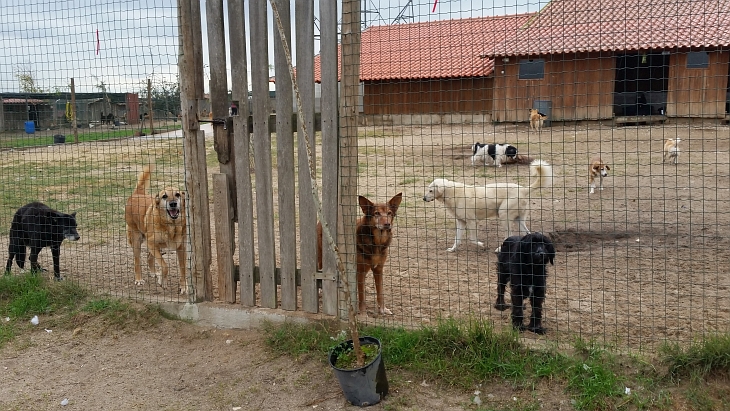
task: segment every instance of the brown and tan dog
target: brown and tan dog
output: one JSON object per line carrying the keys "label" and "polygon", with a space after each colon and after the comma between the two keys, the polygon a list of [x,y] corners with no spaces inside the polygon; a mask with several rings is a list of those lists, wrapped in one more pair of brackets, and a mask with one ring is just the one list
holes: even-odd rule
{"label": "brown and tan dog", "polygon": [[679,152],[678,143],[682,140],[678,138],[673,139],[666,139],[664,144],[663,151],[663,162],[673,159],[674,164],[678,164],[678,160]]}
{"label": "brown and tan dog", "polygon": [[[153,167],[149,165],[144,167],[142,172],[139,176],[136,188],[127,201],[125,209],[125,217],[128,242],[132,246],[134,255],[135,285],[143,285],[144,281],[141,275],[141,260],[142,244],[146,239],[148,252],[148,264],[150,271],[156,276],[158,285],[166,288],[168,272],[168,266],[161,254],[164,249],[176,251],[180,275],[180,294],[187,294],[186,261],[186,225],[184,192],[172,187],[167,187],[154,196],[147,194],[150,186],[150,177]],[[155,271],[155,261],[161,268],[161,272]]]}
{"label": "brown and tan dog", "polygon": [[548,116],[540,112],[536,109],[529,109],[529,113],[530,128],[539,132],[540,132],[543,126],[544,122]]}
{"label": "brown and tan dog", "polygon": [[590,189],[589,194],[593,194],[596,186],[595,181],[597,177],[599,181],[599,190],[603,190],[603,186],[602,182],[604,177],[608,176],[608,171],[610,170],[610,166],[604,162],[600,157],[595,157],[591,159],[589,170],[589,187]]}
{"label": "brown and tan dog", "polygon": [[[393,222],[402,199],[402,193],[398,193],[386,203],[374,203],[362,195],[358,197],[360,207],[364,215],[357,220],[356,229],[357,273],[358,307],[359,313],[366,313],[365,295],[364,291],[366,274],[372,270],[375,282],[376,296],[379,314],[393,314],[384,304],[383,289],[383,268],[388,256],[388,249],[393,237],[392,230]],[[317,239],[318,243],[317,254],[318,269],[322,270],[322,225],[318,222],[317,229]]]}

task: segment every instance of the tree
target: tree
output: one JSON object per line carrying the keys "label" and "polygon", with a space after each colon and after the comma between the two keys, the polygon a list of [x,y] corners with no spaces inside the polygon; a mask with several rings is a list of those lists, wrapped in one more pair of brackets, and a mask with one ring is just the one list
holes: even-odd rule
{"label": "tree", "polygon": [[169,112],[176,116],[180,110],[180,94],[179,81],[168,81],[163,78],[160,82],[152,84],[152,91],[151,89],[153,110],[158,111],[162,111],[166,113]]}
{"label": "tree", "polygon": [[15,76],[19,83],[19,87],[21,92],[28,93],[43,93],[46,91],[40,87],[36,85],[34,74],[31,69],[27,68],[28,67],[17,66]]}

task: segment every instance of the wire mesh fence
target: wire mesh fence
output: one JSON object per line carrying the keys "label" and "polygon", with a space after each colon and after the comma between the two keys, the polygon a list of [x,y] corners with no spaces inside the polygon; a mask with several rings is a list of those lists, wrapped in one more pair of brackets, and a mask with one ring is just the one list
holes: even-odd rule
{"label": "wire mesh fence", "polygon": [[[728,125],[729,36],[723,28],[730,17],[729,2],[632,2],[559,0],[548,3],[497,6],[489,2],[362,2],[358,147],[358,193],[379,204],[402,192],[383,274],[382,298],[391,315],[379,313],[372,273],[365,277],[366,322],[415,326],[432,324],[444,317],[483,318],[500,327],[510,327],[510,310],[496,310],[498,246],[520,226],[498,211],[503,198],[488,188],[464,188],[456,198],[428,195],[429,186],[438,178],[477,187],[495,183],[532,185],[530,162],[541,159],[550,165],[553,177],[544,187],[525,190],[514,208],[530,230],[550,236],[557,252],[547,275],[543,319],[547,339],[560,342],[577,336],[640,350],[668,341],[684,343],[730,329],[728,226],[730,186],[730,129]],[[0,92],[2,99],[0,247],[6,249],[13,212],[29,201],[41,201],[62,212],[77,212],[80,242],[63,242],[60,271],[68,279],[90,285],[95,290],[157,302],[177,297],[177,263],[170,252],[164,256],[171,265],[170,282],[164,290],[147,277],[145,285],[135,285],[132,251],[127,241],[124,207],[144,164],[156,163],[150,194],[174,184],[184,189],[183,151],[179,119],[177,8],[173,1],[151,4],[110,2],[73,9],[38,11],[42,6],[2,8],[3,21],[18,21],[4,28],[7,54],[0,63]],[[211,138],[206,139],[209,167],[218,165]],[[40,260],[42,267],[52,266],[46,250]],[[53,144],[56,134],[65,136],[65,144]],[[318,162],[318,176],[331,165]],[[68,87],[74,78],[74,105]],[[68,108],[75,108],[76,129]],[[298,238],[298,246],[316,238]]]}

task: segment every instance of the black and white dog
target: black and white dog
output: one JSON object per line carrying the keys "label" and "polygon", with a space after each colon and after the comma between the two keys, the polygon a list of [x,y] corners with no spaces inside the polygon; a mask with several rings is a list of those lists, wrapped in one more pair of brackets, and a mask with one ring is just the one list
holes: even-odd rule
{"label": "black and white dog", "polygon": [[6,264],[6,273],[10,272],[14,257],[19,268],[24,268],[26,256],[26,247],[30,247],[30,256],[31,270],[40,272],[41,268],[38,262],[38,255],[44,247],[50,246],[52,253],[55,279],[60,281],[60,247],[63,240],[78,241],[80,237],[77,231],[76,213],[67,214],[54,210],[39,202],[32,202],[18,209],[15,214],[11,224],[9,239],[9,257]]}
{"label": "black and white dog", "polygon": [[[521,331],[528,330],[538,334],[545,334],[546,330],[542,326],[542,308],[546,291],[547,263],[554,264],[555,251],[552,241],[546,236],[537,232],[533,232],[522,237],[518,236],[511,236],[504,240],[498,256],[498,278],[496,310],[505,311],[508,307],[504,299],[506,284],[511,282],[511,293],[512,311],[511,316],[513,327]],[[524,313],[523,308],[525,298],[529,298],[532,309],[529,325],[525,327],[523,323]]]}
{"label": "black and white dog", "polygon": [[517,148],[509,144],[484,144],[477,142],[472,145],[472,154],[471,160],[473,166],[479,162],[487,165],[490,158],[496,167],[501,167],[503,162],[507,160],[508,157],[514,160],[517,155]]}

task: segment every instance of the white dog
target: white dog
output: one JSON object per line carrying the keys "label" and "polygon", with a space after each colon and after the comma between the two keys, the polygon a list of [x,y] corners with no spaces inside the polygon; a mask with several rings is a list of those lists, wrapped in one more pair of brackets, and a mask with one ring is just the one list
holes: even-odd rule
{"label": "white dog", "polygon": [[473,167],[478,162],[487,166],[489,159],[491,159],[495,167],[501,167],[503,162],[506,162],[508,158],[515,160],[517,156],[517,148],[509,144],[484,144],[477,142],[472,145],[472,152],[473,154],[471,159]]}
{"label": "white dog", "polygon": [[517,222],[520,234],[530,233],[525,221],[529,213],[529,199],[531,190],[549,187],[552,183],[552,168],[546,161],[536,160],[530,164],[531,173],[531,183],[529,187],[524,187],[514,183],[492,183],[485,186],[472,186],[444,179],[435,179],[429,186],[423,200],[427,202],[438,200],[456,220],[457,228],[454,244],[447,251],[456,251],[462,240],[464,231],[468,229],[470,241],[480,247],[485,247],[476,237],[477,221],[492,217],[498,217],[505,223],[508,237],[512,235],[511,222]]}

